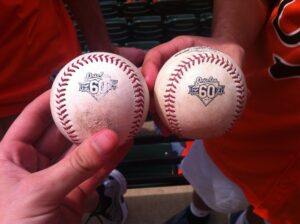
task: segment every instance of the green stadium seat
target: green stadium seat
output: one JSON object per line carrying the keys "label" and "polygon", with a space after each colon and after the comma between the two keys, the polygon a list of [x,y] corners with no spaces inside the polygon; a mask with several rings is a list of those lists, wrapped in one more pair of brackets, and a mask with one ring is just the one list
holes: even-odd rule
{"label": "green stadium seat", "polygon": [[158,41],[152,40],[154,41],[149,40],[151,41],[136,41],[126,42],[125,45],[127,47],[134,47],[144,49],[144,50],[148,50],[160,44],[162,42]]}
{"label": "green stadium seat", "polygon": [[207,13],[202,13],[199,17],[199,35],[204,36],[211,36],[212,17],[212,12],[205,12]]}
{"label": "green stadium seat", "polygon": [[183,7],[185,3],[184,2],[186,1],[182,0],[154,0],[152,4],[152,8],[155,13],[162,16],[170,14],[176,14],[182,12]]}
{"label": "green stadium seat", "polygon": [[136,16],[138,17],[133,17],[131,26],[132,28],[132,35],[133,39],[138,40],[150,40],[161,41],[163,37],[163,30],[164,30],[161,16]]}
{"label": "green stadium seat", "polygon": [[117,44],[121,45],[128,41],[130,37],[130,31],[128,27],[128,24],[126,19],[122,17],[115,17],[117,18],[106,19],[106,24],[108,32],[112,42]]}
{"label": "green stadium seat", "polygon": [[125,2],[122,4],[121,11],[123,15],[123,16],[127,17],[131,17],[143,15],[147,15],[151,13],[151,8],[149,2],[145,1],[134,1],[130,2]]}
{"label": "green stadium seat", "polygon": [[166,36],[169,38],[173,38],[180,35],[197,35],[199,30],[199,18],[198,18],[193,14],[178,14],[174,15],[170,15],[166,16],[165,23],[165,28]]}
{"label": "green stadium seat", "polygon": [[185,0],[184,9],[185,9],[185,13],[191,13],[197,15],[204,13],[211,12],[212,10],[212,0]]}
{"label": "green stadium seat", "polygon": [[118,1],[114,0],[109,0],[105,1],[101,0],[103,1],[99,1],[101,7],[102,13],[105,18],[111,18],[118,17],[120,13],[120,3]]}

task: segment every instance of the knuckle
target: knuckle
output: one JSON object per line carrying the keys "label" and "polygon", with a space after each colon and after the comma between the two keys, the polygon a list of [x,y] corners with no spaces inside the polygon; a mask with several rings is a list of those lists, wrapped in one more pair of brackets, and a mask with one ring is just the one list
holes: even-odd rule
{"label": "knuckle", "polygon": [[94,170],[92,164],[91,166],[91,161],[85,156],[80,153],[80,151],[74,151],[75,155],[70,157],[70,164],[71,168],[79,172],[80,173],[90,173]]}

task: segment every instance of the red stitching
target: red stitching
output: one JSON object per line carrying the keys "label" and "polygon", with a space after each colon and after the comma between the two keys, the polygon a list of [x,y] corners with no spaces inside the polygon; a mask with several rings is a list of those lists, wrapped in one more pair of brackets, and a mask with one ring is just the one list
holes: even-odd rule
{"label": "red stitching", "polygon": [[[56,107],[59,111],[60,110],[67,105],[64,104],[60,105],[60,102],[58,102],[58,106]],[[56,100],[56,102],[57,102],[57,101]]]}
{"label": "red stitching", "polygon": [[101,62],[102,60],[103,62],[103,57],[102,59],[103,55],[101,54],[98,55],[98,56]]}
{"label": "red stitching", "polygon": [[83,63],[80,62],[79,59],[75,62],[78,64],[82,66],[83,66]]}
{"label": "red stitching", "polygon": [[85,59],[84,55],[81,59],[85,64],[89,64],[89,62]]}
{"label": "red stitching", "polygon": [[89,54],[88,59],[91,63],[92,62],[94,61],[91,54],[90,56]]}
{"label": "red stitching", "polygon": [[109,61],[109,55],[104,55],[105,61],[106,62],[108,63]]}
{"label": "red stitching", "polygon": [[56,101],[57,104],[59,104],[65,101],[64,97],[63,99],[57,100]]}
{"label": "red stitching", "polygon": [[79,67],[73,63],[72,64],[71,66],[76,69],[79,69]]}
{"label": "red stitching", "polygon": [[[65,115],[65,113],[67,112],[67,109],[59,110],[58,114],[59,116]],[[62,109],[62,108],[61,108]]]}
{"label": "red stitching", "polygon": [[133,88],[133,92],[135,97],[134,106],[134,119],[131,125],[129,133],[127,139],[133,138],[139,130],[143,116],[144,112],[144,104],[145,106],[144,97],[144,90],[138,76],[130,66],[119,58],[112,55],[95,53],[96,54],[90,54],[88,57],[84,56],[81,57],[70,65],[63,74],[58,83],[59,88],[56,89],[56,93],[55,95],[58,100],[55,101],[56,105],[58,118],[63,128],[67,134],[74,143],[79,144],[80,140],[74,129],[72,124],[70,124],[69,114],[63,103],[66,100],[65,95],[66,88],[70,80],[69,77],[72,77],[75,72],[81,67],[92,62],[97,61],[109,63],[113,64],[119,67],[128,77],[132,84]]}
{"label": "red stitching", "polygon": [[205,53],[199,53],[191,56],[180,62],[171,74],[167,82],[165,92],[168,93],[163,96],[164,101],[164,105],[166,113],[166,119],[172,131],[176,134],[180,136],[182,132],[182,128],[181,128],[178,120],[176,115],[175,104],[176,98],[175,94],[177,87],[177,85],[182,78],[184,74],[182,70],[187,71],[191,68],[192,65],[198,64],[206,62],[213,63],[219,65],[226,70],[236,84],[235,86],[237,91],[237,103],[233,119],[229,126],[228,130],[231,129],[235,122],[239,117],[243,108],[245,101],[246,95],[244,89],[244,87],[242,83],[241,76],[234,67],[234,65],[227,60],[224,59],[224,57],[217,55]]}
{"label": "red stitching", "polygon": [[67,114],[63,115],[59,118],[62,122],[68,115],[69,114]]}
{"label": "red stitching", "polygon": [[119,65],[117,64],[120,63],[121,58],[120,60],[118,57],[115,61],[115,65]]}
{"label": "red stitching", "polygon": [[61,93],[63,94],[56,94],[55,96],[58,98],[64,97],[65,95],[65,93]]}
{"label": "red stitching", "polygon": [[66,86],[68,84],[66,83],[59,83],[58,85],[61,87]]}
{"label": "red stitching", "polygon": [[64,126],[66,126],[70,121],[71,120],[67,120],[63,122]]}
{"label": "red stitching", "polygon": [[75,71],[75,70],[69,67],[68,67],[67,71],[70,73],[76,72]]}
{"label": "red stitching", "polygon": [[[67,91],[66,90],[66,88],[57,88],[57,92],[59,93]],[[67,86],[67,83],[63,83],[65,84],[59,85],[60,86]]]}

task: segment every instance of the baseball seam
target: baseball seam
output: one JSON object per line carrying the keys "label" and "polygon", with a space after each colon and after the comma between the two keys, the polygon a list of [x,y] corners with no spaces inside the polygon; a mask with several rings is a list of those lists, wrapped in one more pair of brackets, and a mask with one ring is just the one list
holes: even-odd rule
{"label": "baseball seam", "polygon": [[235,122],[239,117],[243,109],[245,102],[246,96],[242,78],[241,76],[233,64],[223,57],[212,53],[199,53],[191,56],[180,62],[173,71],[170,76],[167,82],[164,97],[164,104],[166,115],[166,119],[173,133],[181,137],[182,129],[176,115],[176,110],[175,106],[177,85],[189,69],[196,64],[207,63],[215,64],[220,66],[227,71],[233,80],[235,84],[237,95],[237,99],[236,107],[234,113],[233,118],[227,130],[226,131],[232,128]]}
{"label": "baseball seam", "polygon": [[138,76],[131,67],[130,65],[123,61],[119,58],[114,57],[113,55],[95,53],[87,56],[84,55],[80,57],[66,68],[63,74],[58,82],[55,94],[56,98],[55,100],[57,113],[58,118],[62,127],[70,138],[75,144],[80,144],[81,140],[75,130],[72,124],[69,112],[67,108],[66,99],[66,94],[67,88],[69,84],[70,79],[74,74],[78,70],[82,67],[90,63],[99,62],[103,62],[112,64],[116,66],[122,70],[127,76],[132,84],[134,96],[134,111],[133,120],[126,140],[133,138],[138,132],[143,118],[144,110],[144,92],[143,87],[140,81]]}

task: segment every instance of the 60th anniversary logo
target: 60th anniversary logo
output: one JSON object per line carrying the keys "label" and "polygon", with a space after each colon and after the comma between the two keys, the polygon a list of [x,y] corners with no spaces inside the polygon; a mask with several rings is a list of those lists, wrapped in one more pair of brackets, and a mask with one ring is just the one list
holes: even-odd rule
{"label": "60th anniversary logo", "polygon": [[116,89],[117,87],[118,80],[113,80],[109,75],[105,74],[102,72],[98,73],[87,73],[85,79],[83,83],[79,83],[79,91],[83,92],[87,92],[94,98],[98,101],[101,97],[105,96],[108,92]]}
{"label": "60th anniversary logo", "polygon": [[208,78],[197,77],[194,83],[194,85],[189,85],[189,90],[188,94],[198,97],[205,106],[206,106],[210,103],[219,95],[223,95],[225,92],[224,93],[225,87],[225,85],[220,85],[219,81],[211,76]]}

